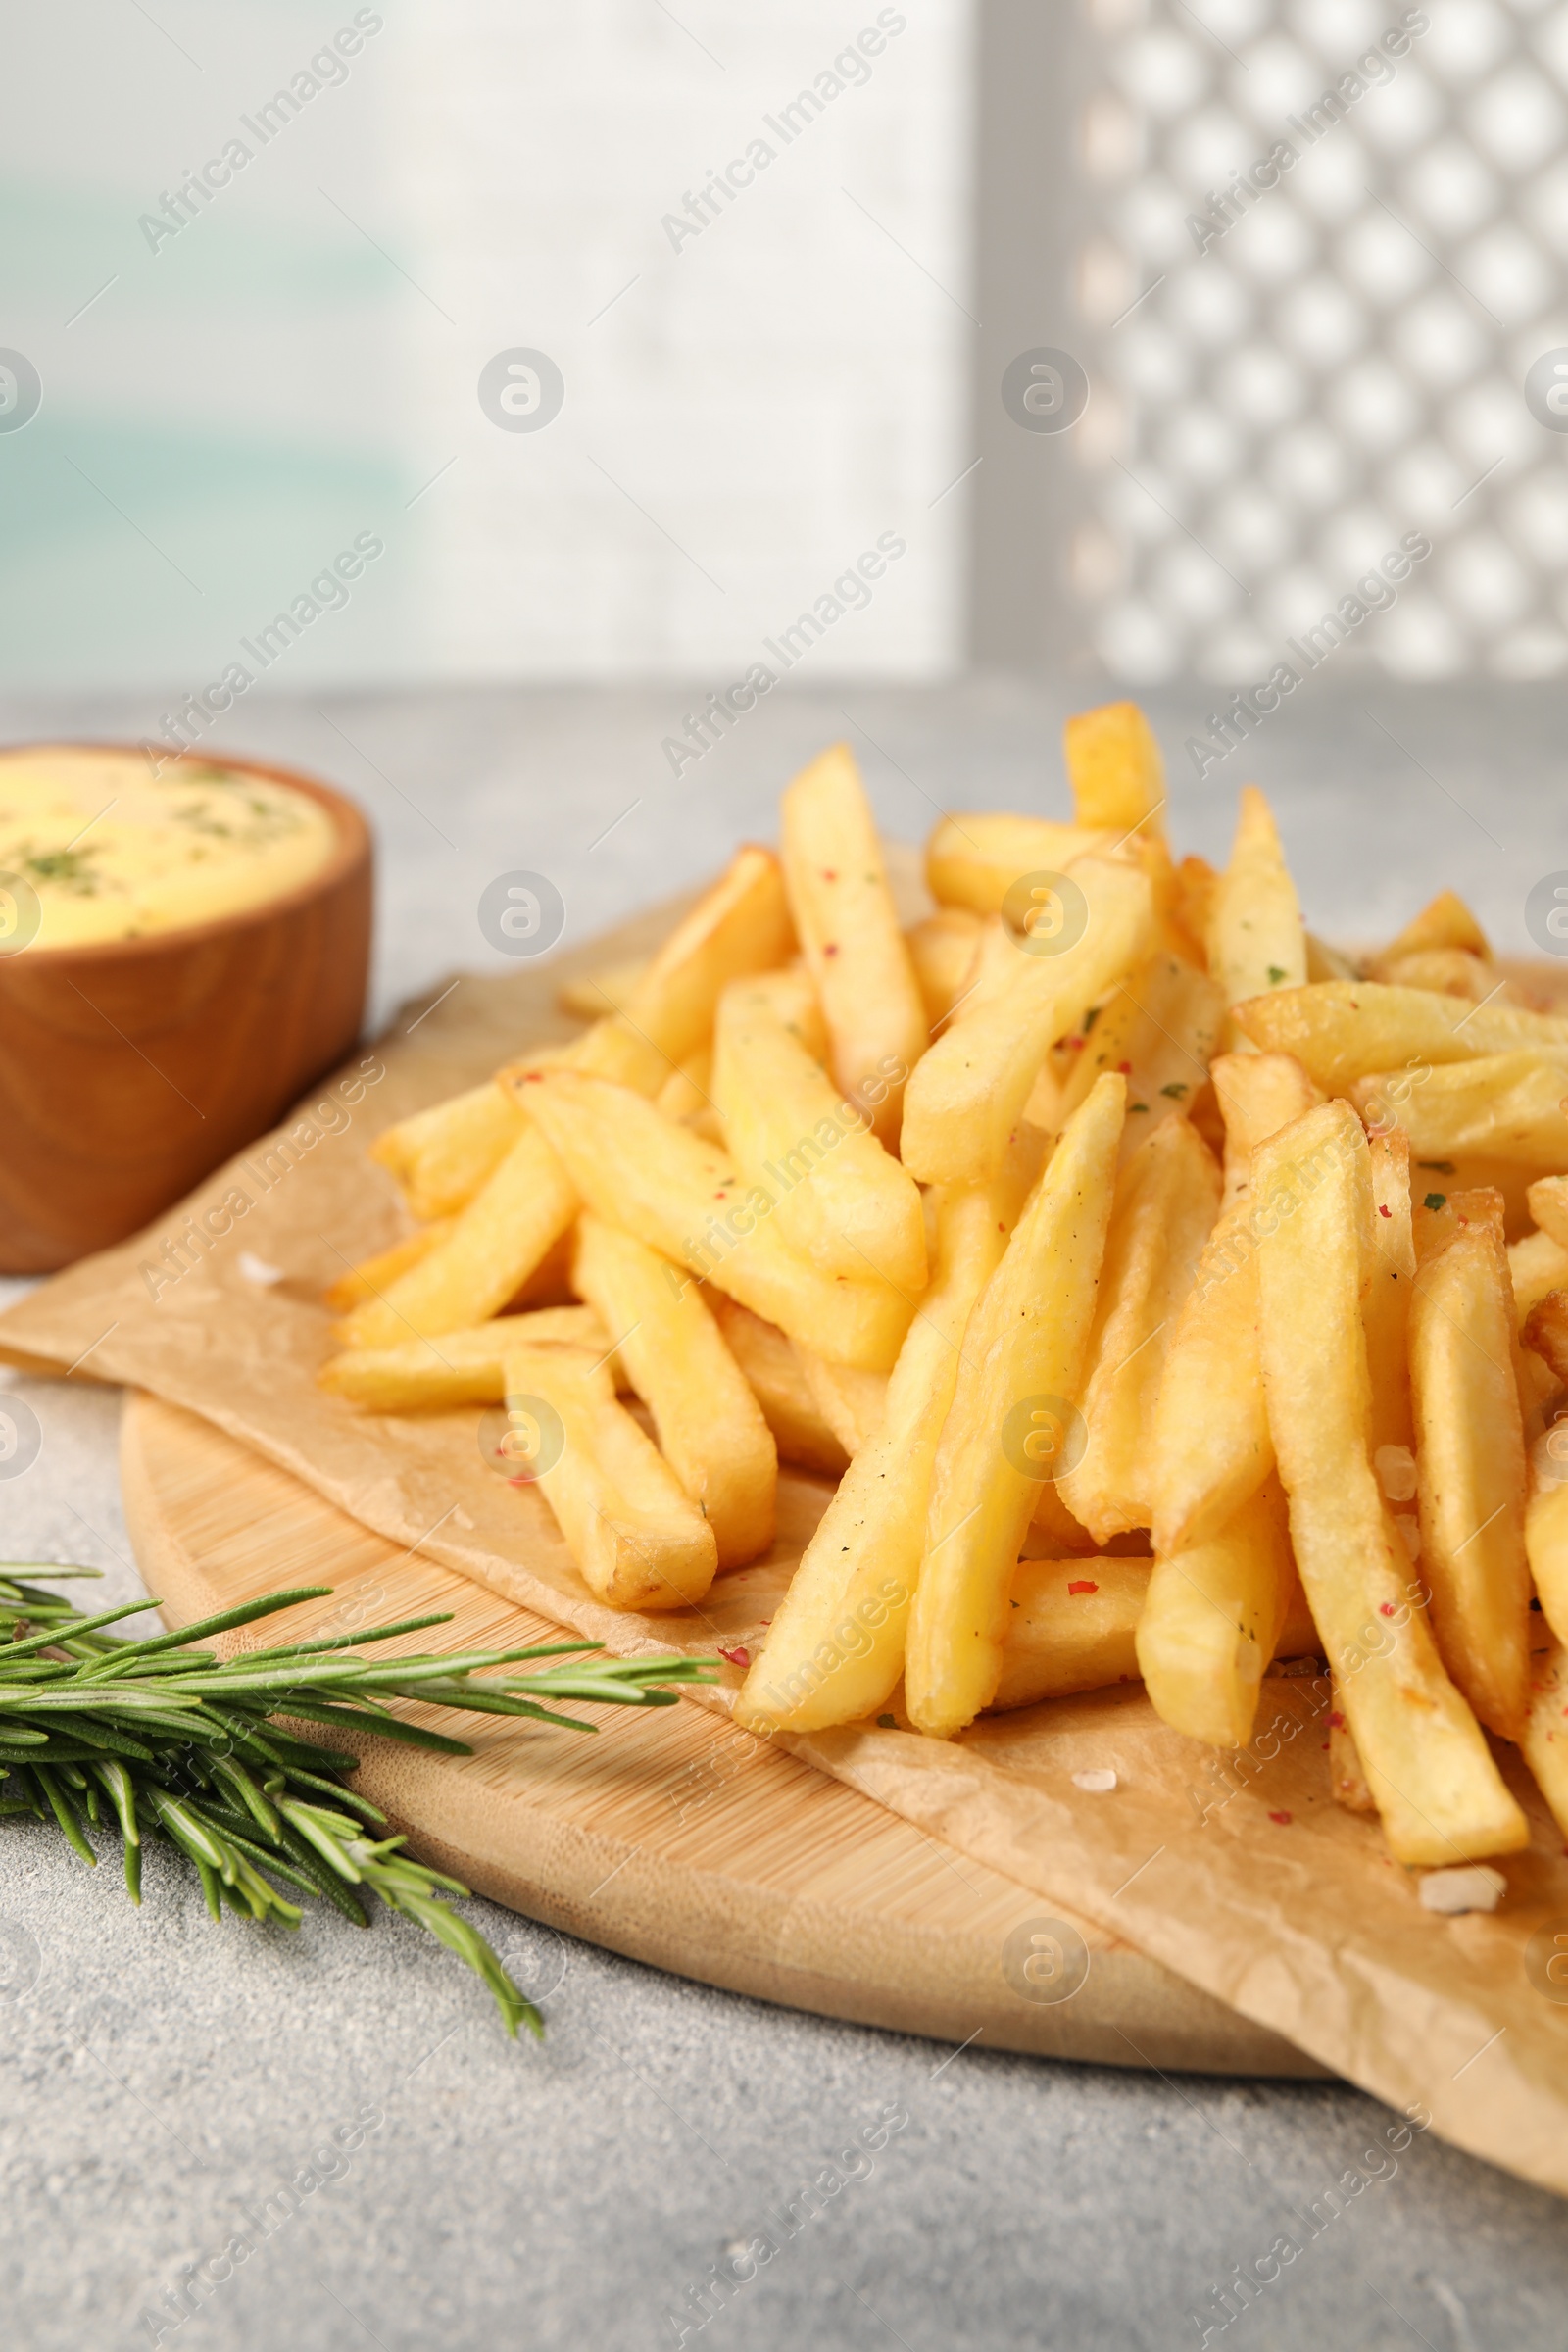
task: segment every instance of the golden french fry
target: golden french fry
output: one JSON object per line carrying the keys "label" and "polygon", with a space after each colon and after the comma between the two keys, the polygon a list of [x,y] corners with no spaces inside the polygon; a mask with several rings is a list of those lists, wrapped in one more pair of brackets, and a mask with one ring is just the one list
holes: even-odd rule
{"label": "golden french fry", "polygon": [[1432,1627],[1444,1664],[1483,1724],[1508,1738],[1517,1738],[1526,1707],[1530,1587],[1523,1533],[1526,1482],[1524,1441],[1513,1355],[1517,1329],[1504,1250],[1494,1228],[1470,1227],[1456,1235],[1416,1273],[1409,1318],[1409,1366],[1416,1436],[1423,1579],[1430,1588]]}
{"label": "golden french fry", "polygon": [[999,913],[1019,882],[1041,874],[1059,873],[1081,855],[1112,853],[1116,844],[1117,832],[1006,812],[963,812],[961,816],[943,818],[933,830],[925,849],[925,875],[932,897],[945,908],[965,908],[983,915]]}
{"label": "golden french fry", "polygon": [[[390,1414],[424,1409],[447,1409],[470,1403],[501,1403],[505,1396],[505,1357],[508,1347],[544,1342],[579,1347],[593,1357],[610,1354],[611,1339],[591,1306],[574,1305],[501,1317],[471,1329],[443,1332],[437,1340],[419,1339],[387,1348],[345,1351],[324,1363],[316,1377],[324,1390],[373,1411]],[[616,1357],[610,1355],[612,1373],[627,1386]]]}
{"label": "golden french fry", "polygon": [[965,906],[944,906],[906,930],[905,936],[925,1007],[929,1032],[934,1032],[967,989],[976,969],[982,933],[981,918]]}
{"label": "golden french fry", "polygon": [[624,1231],[585,1212],[578,1225],[574,1285],[609,1333],[630,1384],[652,1412],[662,1453],[713,1531],[719,1571],[749,1562],[769,1549],[774,1532],[778,1451],[763,1415],[696,1285],[678,1278],[669,1261]]}
{"label": "golden french fry", "polygon": [[[1298,903],[1268,802],[1256,787],[1247,786],[1242,790],[1239,819],[1230,862],[1216,882],[1209,907],[1206,944],[1210,973],[1219,984],[1230,1009],[1265,992],[1301,985],[1306,980],[1306,949]],[[1236,1044],[1234,1025],[1227,1024],[1227,1044]]]}
{"label": "golden french fry", "polygon": [[1014,972],[1003,986],[960,1014],[919,1062],[906,1093],[902,1150],[905,1164],[923,1182],[977,1182],[1000,1166],[1051,1044],[1072,1031],[1086,1011],[1145,957],[1152,943],[1153,923],[1152,891],[1147,877],[1129,863],[1086,858],[1076,863],[1055,906],[1061,921],[1049,937],[1021,940]]}
{"label": "golden french fry", "polygon": [[684,1607],[704,1597],[718,1565],[714,1531],[639,1424],[616,1400],[610,1371],[580,1349],[532,1345],[509,1348],[505,1361],[506,1396],[514,1460],[545,1496],[587,1586],[609,1607],[654,1611]]}
{"label": "golden french fry", "polygon": [[712,1092],[729,1153],[744,1177],[774,1193],[776,1227],[789,1243],[827,1276],[860,1283],[873,1276],[915,1292],[924,1289],[927,1274],[922,1205],[915,1181],[871,1133],[869,1116],[838,1091],[796,1034],[779,1021],[746,981],[724,992],[717,1015]]}
{"label": "golden french fry", "polygon": [[1550,1292],[1568,1285],[1568,1248],[1552,1234],[1543,1231],[1528,1234],[1507,1247],[1511,1279],[1517,1312],[1522,1326],[1536,1304]]}
{"label": "golden french fry", "polygon": [[662,1115],[689,1126],[709,1141],[722,1145],[723,1135],[711,1093],[712,1056],[710,1048],[703,1047],[668,1076],[655,1099]]}
{"label": "golden french fry", "polygon": [[818,1410],[851,1459],[879,1433],[885,1419],[888,1383],[891,1376],[828,1362],[799,1340],[791,1342],[804,1380]]}
{"label": "golden french fry", "polygon": [[1017,1566],[1011,1591],[1002,1671],[989,1712],[998,1712],[1139,1679],[1135,1635],[1152,1573],[1149,1561],[1095,1554],[1058,1560],[1025,1559]]}
{"label": "golden french fry", "polygon": [[502,1309],[569,1226],[578,1211],[578,1197],[543,1135],[526,1123],[503,1161],[455,1220],[444,1241],[376,1297],[362,1301],[338,1327],[338,1336],[349,1348],[380,1348],[487,1321]]}
{"label": "golden french fry", "polygon": [[1219,1210],[1220,1175],[1211,1153],[1185,1118],[1176,1117],[1157,1127],[1123,1164],[1116,1186],[1089,1349],[1088,1374],[1079,1398],[1085,1441],[1082,1457],[1057,1480],[1063,1501],[1098,1543],[1151,1524],[1152,1485],[1149,1432],[1175,1319],[1192,1286],[1200,1253]]}
{"label": "golden french fry", "polygon": [[1172,1728],[1216,1746],[1243,1747],[1251,1738],[1262,1674],[1279,1647],[1296,1580],[1283,1491],[1273,1473],[1215,1535],[1175,1552],[1156,1555],[1137,1635],[1138,1665],[1153,1707]]}
{"label": "golden french fry", "polygon": [[1405,1087],[1407,1072],[1368,1073],[1343,1090],[1373,1124],[1396,1118],[1408,1135],[1412,1153],[1419,1160],[1461,1160],[1482,1155],[1527,1169],[1557,1169],[1568,1163],[1568,1116],[1561,1107],[1568,1086],[1568,1050],[1551,1058],[1525,1050],[1434,1066]]}
{"label": "golden french fry", "polygon": [[1271,1212],[1257,1202],[1251,1176],[1254,1153],[1261,1143],[1314,1103],[1317,1091],[1299,1065],[1290,1057],[1255,1054],[1220,1057],[1214,1064],[1215,1086],[1225,1112],[1228,1201],[1202,1251],[1195,1279],[1170,1334],[1150,1435],[1150,1486],[1153,1549],[1166,1557],[1217,1539],[1269,1474],[1274,1458],[1263,1396],[1258,1352],[1256,1253],[1261,1224]]}
{"label": "golden french fry", "polygon": [[903,1670],[908,1608],[919,1572],[932,1467],[957,1375],[959,1352],[975,1300],[1001,1258],[1019,1204],[1020,1189],[1012,1164],[992,1184],[945,1193],[938,1209],[933,1282],[889,1381],[883,1428],[854,1458],[802,1558],[737,1703],[737,1717],[757,1728],[817,1729],[860,1719],[889,1698]]}
{"label": "golden french fry", "polygon": [[1156,832],[1167,795],[1159,747],[1139,705],[1123,700],[1069,716],[1064,725],[1064,758],[1078,824],[1085,828],[1108,828],[1114,835],[1127,835],[1140,828]]}
{"label": "golden french fry", "polygon": [[[1224,1006],[1217,985],[1202,971],[1163,948],[1139,966],[1101,1005],[1092,1008],[1065,1041],[1070,1063],[1051,1124],[1057,1131],[1103,1070],[1120,1070],[1128,1082],[1128,1119],[1122,1146],[1123,1164],[1162,1120],[1189,1107],[1202,1086],[1217,1047]],[[1025,1113],[1039,1125],[1035,1098],[1032,1094]]]}
{"label": "golden french fry", "polygon": [[556,1071],[526,1084],[532,1117],[563,1162],[570,1185],[590,1208],[810,1346],[830,1360],[872,1370],[891,1369],[915,1301],[876,1278],[856,1283],[828,1276],[789,1247],[773,1221],[774,1194],[759,1179],[744,1184],[731,1163],[688,1129],[666,1120],[640,1095],[576,1072]]}
{"label": "golden french fry", "polygon": [[1416,1490],[1398,1466],[1386,1472],[1386,1447],[1407,1456],[1413,1442],[1408,1337],[1409,1309],[1417,1266],[1412,1228],[1408,1143],[1401,1130],[1370,1138],[1369,1156],[1372,1192],[1369,1261],[1371,1281],[1362,1308],[1371,1390],[1370,1422],[1371,1458],[1389,1501],[1409,1503]]}
{"label": "golden french fry", "polygon": [[555,1002],[560,1011],[591,1021],[624,1008],[648,970],[648,957],[613,963],[564,980],[557,986]]}
{"label": "golden french fry", "polygon": [[1207,859],[1200,856],[1188,855],[1181,859],[1175,870],[1176,913],[1183,927],[1198,944],[1200,958],[1206,965],[1208,925],[1214,893],[1220,877],[1217,871]]}
{"label": "golden french fry", "polygon": [[[1396,961],[1412,954],[1456,950],[1468,952],[1489,962],[1493,953],[1483,930],[1464,902],[1451,890],[1443,890],[1421,910],[1373,962]],[[1382,978],[1381,972],[1370,970],[1369,977]]]}
{"label": "golden french fry", "polygon": [[1514,1002],[1506,983],[1499,985],[1492,964],[1466,949],[1428,949],[1400,956],[1376,959],[1369,975],[1387,984],[1454,996],[1475,1004],[1494,1001],[1503,1004]]}
{"label": "golden french fry", "polygon": [[445,1239],[453,1224],[451,1218],[440,1218],[416,1229],[389,1248],[354,1265],[323,1292],[323,1302],[335,1312],[346,1313],[363,1299],[376,1295],[395,1279],[420,1261]]}
{"label": "golden french fry", "polygon": [[707,1285],[710,1309],[760,1405],[773,1435],[781,1460],[837,1481],[847,1467],[849,1455],[819,1408],[803,1372],[792,1342],[779,1328]]}
{"label": "golden french fry", "polygon": [[397,1177],[412,1213],[422,1219],[445,1218],[465,1206],[499,1164],[522,1131],[523,1116],[509,1095],[491,1080],[483,1085],[416,1113],[382,1132],[369,1147],[369,1155]]}
{"label": "golden french fry", "polygon": [[1559,1287],[1532,1302],[1521,1327],[1521,1337],[1524,1343],[1544,1361],[1559,1382],[1568,1383],[1568,1290]]}
{"label": "golden french fry", "polygon": [[1329,1751],[1331,1790],[1336,1802],[1348,1810],[1365,1815],[1375,1814],[1377,1809],[1347,1716],[1341,1703],[1338,1686],[1331,1681],[1331,1708],[1329,1718]]}
{"label": "golden french fry", "polygon": [[1568,1653],[1559,1642],[1531,1660],[1529,1711],[1520,1743],[1532,1774],[1563,1837],[1568,1839]]}
{"label": "golden french fry", "polygon": [[[1236,1009],[1237,1024],[1259,1050],[1295,1054],[1326,1094],[1345,1094],[1354,1081],[1374,1073],[1399,1072],[1413,1101],[1420,1069],[1531,1050],[1547,1057],[1568,1055],[1568,1020],[1494,1003],[1475,1007],[1429,991],[1363,982],[1328,981],[1253,997]],[[1395,1104],[1404,1124],[1402,1100]]]}
{"label": "golden french fry", "polygon": [[1270,1204],[1258,1250],[1261,1354],[1269,1416],[1298,1568],[1393,1852],[1406,1864],[1443,1864],[1519,1848],[1529,1842],[1529,1825],[1505,1787],[1475,1718],[1445,1671],[1422,1611],[1411,1604],[1409,1558],[1378,1491],[1369,1457],[1369,1382],[1359,1307],[1373,1208],[1365,1136],[1348,1103],[1333,1102],[1317,1107],[1257,1149],[1253,1194]]}
{"label": "golden french fry", "polygon": [[1081,1384],[1108,1222],[1114,1163],[1125,1110],[1125,1081],[1106,1073],[1068,1123],[966,1325],[955,1395],[936,1452],[923,1554],[908,1626],[906,1689],[909,1714],[921,1731],[951,1737],[990,1703],[1000,1679],[1012,1577],[1036,1499],[1039,1439],[1050,1417],[1067,1422]]}
{"label": "golden french fry", "polygon": [[1305,935],[1306,956],[1306,981],[1313,982],[1334,980],[1354,981],[1359,977],[1356,965],[1350,957],[1308,931]]}
{"label": "golden french fry", "polygon": [[1536,1225],[1561,1247],[1568,1251],[1568,1176],[1554,1174],[1538,1179],[1529,1186],[1528,1204]]}
{"label": "golden french fry", "polygon": [[[749,844],[737,853],[725,874],[696,902],[650,962],[622,1009],[624,1025],[648,1038],[665,1064],[664,1074],[640,1088],[651,1095],[671,1064],[680,1065],[709,1041],[717,1001],[728,982],[748,974],[766,972],[787,960],[796,945],[779,858],[766,849]],[[614,1067],[599,1068],[590,1057],[575,1064],[613,1079],[620,1075]],[[621,1083],[642,1083],[632,1076]]]}
{"label": "golden french fry", "polygon": [[927,1043],[928,1026],[923,1002],[890,891],[874,822],[852,753],[839,743],[812,762],[787,786],[781,800],[782,856],[791,910],[830,1033],[832,1073],[844,1094],[870,1112],[877,1135],[891,1142],[898,1134],[905,1084]]}

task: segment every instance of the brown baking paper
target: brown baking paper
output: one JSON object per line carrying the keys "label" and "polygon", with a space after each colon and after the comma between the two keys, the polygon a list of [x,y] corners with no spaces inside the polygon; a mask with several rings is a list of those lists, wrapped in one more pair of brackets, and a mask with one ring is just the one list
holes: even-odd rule
{"label": "brown baking paper", "polygon": [[[1235,1763],[1164,1728],[1136,1686],[997,1717],[947,1744],[876,1727],[787,1740],[792,1749],[942,1839],[1106,1928],[1392,2104],[1424,2112],[1448,2139],[1544,2185],[1568,2193],[1568,1869],[1563,1839],[1523,1772],[1507,1766],[1535,1832],[1529,1852],[1499,1862],[1508,1886],[1496,1914],[1445,1919],[1420,1907],[1417,1879],[1389,1860],[1377,1825],[1339,1808],[1328,1795],[1326,1682],[1274,1675],[1265,1680],[1253,1745]],[[462,980],[404,1011],[376,1047],[307,1097],[288,1121],[137,1239],[73,1267],[0,1318],[0,1357],[26,1369],[140,1386],[206,1417],[387,1539],[422,1552],[622,1654],[658,1648],[750,1650],[760,1640],[828,1492],[818,1481],[780,1477],[780,1539],[769,1560],[723,1577],[699,1609],[655,1618],[608,1611],[582,1584],[539,1495],[511,1486],[481,1459],[476,1409],[392,1418],[366,1414],[316,1387],[316,1370],[333,1348],[320,1290],[405,1229],[393,1182],[367,1157],[367,1144],[390,1121],[475,1082],[527,1044],[575,1030],[552,1006],[564,972],[646,951],[670,925],[668,906],[543,971]],[[229,1199],[231,1230],[204,1250],[180,1242],[188,1222]],[[1114,1790],[1081,1790],[1073,1775],[1109,1767]]]}

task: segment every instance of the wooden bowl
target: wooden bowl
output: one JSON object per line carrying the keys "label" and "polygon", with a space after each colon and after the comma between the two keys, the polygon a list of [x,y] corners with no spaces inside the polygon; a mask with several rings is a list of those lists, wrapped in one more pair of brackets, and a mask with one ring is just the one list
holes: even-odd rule
{"label": "wooden bowl", "polygon": [[287,767],[225,758],[222,764],[307,795],[327,809],[337,830],[337,849],[323,867],[287,894],[204,923],[149,936],[0,957],[0,1273],[49,1272],[129,1236],[272,1124],[301,1093],[344,1056],[360,1033],[366,996],[372,913],[371,843],[365,817],[348,798]]}

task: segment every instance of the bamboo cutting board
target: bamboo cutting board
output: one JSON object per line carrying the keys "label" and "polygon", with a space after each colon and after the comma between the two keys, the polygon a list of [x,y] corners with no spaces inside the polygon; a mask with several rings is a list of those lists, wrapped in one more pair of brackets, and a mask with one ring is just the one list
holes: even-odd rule
{"label": "bamboo cutting board", "polygon": [[[499,1902],[572,1935],[694,1980],[831,2017],[950,2040],[1104,2063],[1233,2074],[1321,2077],[1317,2063],[1092,1924],[951,1848],[808,1764],[735,1731],[713,1710],[685,1699],[665,1710],[583,1709],[603,1727],[593,1737],[482,1719],[445,1724],[472,1742],[473,1755],[457,1760],[368,1741],[358,1783],[425,1857]],[[452,1609],[453,1625],[414,1639],[417,1647],[502,1646],[559,1638],[560,1629],[412,1550],[402,1552],[193,1413],[134,1392],[125,1404],[122,1467],[126,1514],[142,1572],[172,1626],[285,1585],[331,1584],[335,1594],[277,1620],[308,1632]],[[1071,1977],[1042,1975],[1039,1950],[1066,1958]],[[1069,1998],[1045,1997],[1083,1974]]]}

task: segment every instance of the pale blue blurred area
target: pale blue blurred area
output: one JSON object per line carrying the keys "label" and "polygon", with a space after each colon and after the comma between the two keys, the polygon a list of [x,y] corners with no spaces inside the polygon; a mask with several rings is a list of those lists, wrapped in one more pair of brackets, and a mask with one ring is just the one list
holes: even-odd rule
{"label": "pale blue blurred area", "polygon": [[[24,429],[0,433],[0,677],[8,687],[96,684],[146,688],[149,729],[169,698],[202,687],[360,531],[379,532],[389,556],[289,649],[286,673],[295,692],[320,677],[399,675],[410,658],[409,584],[416,575],[416,524],[404,508],[419,482],[398,438],[398,312],[411,291],[395,266],[321,191],[331,191],[358,219],[382,209],[380,145],[390,37],[384,29],[266,146],[239,122],[298,71],[354,10],[156,7],[157,22],[124,0],[85,2],[12,18],[0,113],[0,252],[5,256],[0,343],[26,355],[42,378],[42,406]],[[253,157],[191,221],[151,249],[138,219],[237,134]]]}

